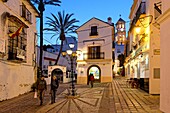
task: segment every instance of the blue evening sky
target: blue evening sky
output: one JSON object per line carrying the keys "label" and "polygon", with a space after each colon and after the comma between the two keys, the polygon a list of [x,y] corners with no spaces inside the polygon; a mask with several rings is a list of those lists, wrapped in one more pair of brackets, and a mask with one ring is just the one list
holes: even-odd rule
{"label": "blue evening sky", "polygon": [[[61,6],[45,6],[46,9],[44,13],[44,22],[45,24],[46,18],[45,20],[46,16],[50,16],[51,18],[51,13],[57,14],[58,11],[65,11],[65,13],[74,13],[73,18],[76,18],[80,22],[76,24],[80,26],[84,23],[93,17],[94,17],[98,18],[104,21],[107,21],[107,18],[110,17],[112,18],[112,22],[115,23],[117,22],[120,17],[119,15],[121,15],[121,18],[125,20],[125,21],[129,21],[129,15],[131,6],[133,2],[133,0],[60,0],[62,1]],[[56,44],[55,38],[50,39],[50,35],[44,34],[44,44]],[[129,23],[126,23],[126,31],[128,31],[129,27]],[[39,26],[39,19],[36,21],[38,22],[37,26]],[[39,43],[39,36],[38,38],[38,45]],[[44,29],[46,27],[44,24]],[[36,28],[39,29],[39,27]],[[46,32],[45,32],[43,33],[48,33]],[[75,36],[77,36],[76,33]]]}

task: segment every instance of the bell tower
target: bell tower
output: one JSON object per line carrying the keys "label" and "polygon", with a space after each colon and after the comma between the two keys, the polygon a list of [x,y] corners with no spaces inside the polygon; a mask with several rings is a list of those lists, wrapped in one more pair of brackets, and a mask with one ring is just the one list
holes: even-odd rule
{"label": "bell tower", "polygon": [[116,38],[115,39],[117,40],[115,40],[118,45],[124,45],[126,41],[126,30],[125,21],[121,18],[121,14],[120,17],[116,24]]}

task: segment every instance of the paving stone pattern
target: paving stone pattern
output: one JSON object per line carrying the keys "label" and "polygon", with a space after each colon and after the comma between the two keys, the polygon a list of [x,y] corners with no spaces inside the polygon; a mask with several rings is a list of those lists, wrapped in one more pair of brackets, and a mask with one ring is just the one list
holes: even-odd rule
{"label": "paving stone pattern", "polygon": [[50,96],[48,92],[46,93],[45,100],[43,106],[39,106],[39,104],[38,100],[33,98],[33,92],[25,94],[16,98],[1,102],[0,103],[0,113],[162,113],[159,109],[159,95],[150,95],[147,93],[139,89],[134,89],[130,88],[126,81],[126,78],[122,77],[118,78],[114,78],[113,82],[109,83],[95,83],[93,88],[89,88],[91,87],[87,85],[76,85],[77,90],[76,93],[78,94],[77,98],[68,98],[67,93],[67,88],[68,88],[70,84],[61,84],[59,89],[57,92],[57,96],[56,103],[52,104],[50,104]]}

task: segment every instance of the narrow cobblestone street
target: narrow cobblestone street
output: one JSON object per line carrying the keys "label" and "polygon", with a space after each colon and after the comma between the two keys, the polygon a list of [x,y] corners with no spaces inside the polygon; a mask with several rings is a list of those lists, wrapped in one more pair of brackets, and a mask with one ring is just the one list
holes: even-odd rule
{"label": "narrow cobblestone street", "polygon": [[79,97],[75,99],[70,98],[66,98],[65,94],[67,93],[67,90],[66,90],[69,86],[69,84],[61,84],[57,92],[57,102],[53,104],[50,104],[50,98],[49,91],[47,91],[44,99],[45,99],[43,106],[39,106],[39,104],[38,100],[33,98],[34,93],[32,92],[22,95],[13,99],[8,100],[6,101],[0,102],[0,113],[162,113],[159,109],[159,95],[150,95],[147,93],[139,89],[133,89],[129,87],[127,83],[125,78],[115,78],[112,83],[103,83],[99,84],[99,83],[94,84],[94,88],[90,88],[89,86],[85,85],[76,85],[77,91],[77,95],[78,93]]}

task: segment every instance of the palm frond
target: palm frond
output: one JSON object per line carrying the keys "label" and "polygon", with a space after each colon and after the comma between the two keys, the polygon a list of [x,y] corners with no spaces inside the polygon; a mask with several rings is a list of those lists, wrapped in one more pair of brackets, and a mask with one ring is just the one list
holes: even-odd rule
{"label": "palm frond", "polygon": [[38,0],[31,0],[31,2],[33,2],[35,4],[39,4],[41,2]]}
{"label": "palm frond", "polygon": [[[61,1],[59,0],[45,0],[43,1],[44,5],[51,5],[60,6]],[[40,4],[40,0],[32,0],[30,1],[36,4]]]}
{"label": "palm frond", "polygon": [[[67,39],[61,37],[65,37],[65,35],[71,33],[75,33],[75,29],[79,26],[75,25],[74,25],[76,22],[80,22],[74,18],[72,20],[72,16],[75,14],[72,14],[74,13],[68,14],[63,11],[62,12],[58,12],[55,16],[53,13],[51,13],[52,17],[50,18],[51,17],[47,17],[46,16],[47,20],[45,24],[48,25],[48,28],[43,29],[45,30],[50,31],[52,32],[55,32],[55,35],[53,35],[53,37],[55,36],[58,35],[61,41],[62,39],[63,41]],[[72,37],[74,36],[69,35]],[[75,36],[74,39],[76,40]],[[58,38],[57,39],[58,41]]]}

